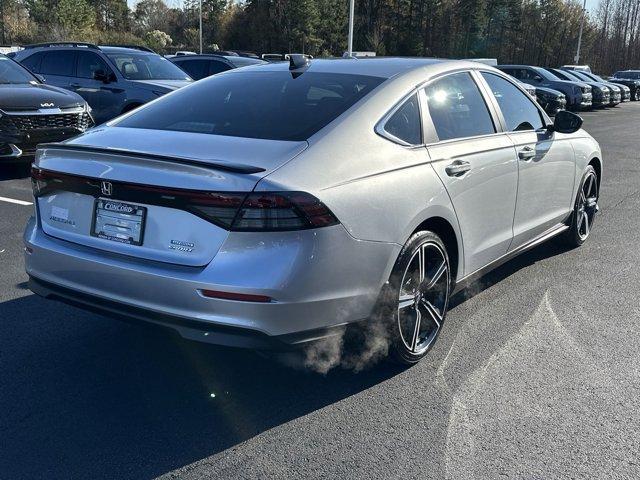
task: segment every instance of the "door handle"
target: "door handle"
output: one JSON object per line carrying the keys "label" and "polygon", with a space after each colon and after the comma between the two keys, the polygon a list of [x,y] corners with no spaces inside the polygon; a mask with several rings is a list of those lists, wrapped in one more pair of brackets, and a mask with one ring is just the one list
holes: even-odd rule
{"label": "door handle", "polygon": [[458,160],[449,165],[445,169],[446,173],[450,176],[456,177],[464,175],[467,172],[471,170],[471,164],[466,161],[460,161]]}
{"label": "door handle", "polygon": [[528,146],[527,146],[523,148],[518,152],[518,157],[522,160],[528,160],[532,158],[536,155],[535,149],[532,148]]}

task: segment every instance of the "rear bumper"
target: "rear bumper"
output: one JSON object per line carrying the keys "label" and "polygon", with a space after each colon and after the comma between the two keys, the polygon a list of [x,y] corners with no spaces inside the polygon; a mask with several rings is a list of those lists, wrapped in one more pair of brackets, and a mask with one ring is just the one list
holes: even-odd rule
{"label": "rear bumper", "polygon": [[43,281],[30,275],[28,284],[31,291],[41,297],[62,302],[68,305],[115,319],[138,323],[150,324],[168,328],[177,332],[184,338],[212,344],[238,348],[246,348],[260,350],[285,351],[300,347],[310,342],[329,337],[341,335],[346,329],[346,325],[315,329],[295,333],[276,336],[270,336],[255,330],[214,324],[136,307],[130,306],[73,290]]}
{"label": "rear bumper", "polygon": [[[173,328],[186,338],[210,343],[257,348],[298,343],[329,335],[349,324],[369,317],[400,250],[399,245],[354,240],[341,225],[315,230],[264,235],[254,234],[231,235],[212,262],[205,267],[187,267],[139,259],[102,251],[47,236],[32,218],[26,229],[24,240],[31,253],[25,255],[26,270],[35,293],[89,309],[155,323]],[[273,302],[262,303],[208,298],[199,293],[204,289],[269,296]]]}

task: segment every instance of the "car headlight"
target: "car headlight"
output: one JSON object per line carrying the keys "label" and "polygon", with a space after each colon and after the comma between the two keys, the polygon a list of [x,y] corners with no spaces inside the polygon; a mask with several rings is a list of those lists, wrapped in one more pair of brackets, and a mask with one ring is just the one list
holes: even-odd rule
{"label": "car headlight", "polygon": [[607,93],[609,92],[609,88],[605,86],[601,87],[600,89],[603,93]]}

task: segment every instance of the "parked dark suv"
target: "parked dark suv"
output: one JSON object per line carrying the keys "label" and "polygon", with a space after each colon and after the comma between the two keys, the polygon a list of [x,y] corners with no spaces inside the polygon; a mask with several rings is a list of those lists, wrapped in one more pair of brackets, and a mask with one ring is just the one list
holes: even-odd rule
{"label": "parked dark suv", "polygon": [[191,82],[191,78],[183,71],[163,57],[144,47],[119,47],[77,43],[48,43],[27,46],[24,50],[17,52],[14,58],[32,71],[43,76],[49,84],[61,87],[76,92],[88,101],[93,110],[93,114],[97,123],[102,123]]}
{"label": "parked dark suv", "polygon": [[79,95],[53,86],[43,84],[40,79],[12,59],[0,54],[0,165],[22,161],[32,161],[37,143],[62,141],[83,132],[93,124],[89,106]]}
{"label": "parked dark suv", "polygon": [[626,86],[630,89],[631,95],[631,99],[636,101],[640,101],[640,70],[627,70],[625,71],[618,71],[614,73],[612,77],[609,78],[609,82],[610,81],[617,84],[621,84]]}
{"label": "parked dark suv", "polygon": [[257,58],[237,56],[227,56],[212,54],[199,55],[195,54],[193,55],[181,55],[169,58],[169,60],[186,72],[189,76],[195,80],[199,80],[206,77],[232,69],[251,65],[264,64],[269,63]]}

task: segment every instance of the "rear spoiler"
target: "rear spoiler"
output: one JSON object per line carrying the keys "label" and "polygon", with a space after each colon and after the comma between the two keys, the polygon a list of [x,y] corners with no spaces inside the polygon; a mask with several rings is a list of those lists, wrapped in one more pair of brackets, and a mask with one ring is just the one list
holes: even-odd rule
{"label": "rear spoiler", "polygon": [[179,157],[162,155],[133,151],[99,147],[77,144],[51,143],[38,144],[38,149],[49,148],[60,150],[66,150],[96,153],[122,155],[147,159],[164,160],[184,164],[237,173],[251,174],[265,172],[266,168],[243,164],[226,162],[222,163],[214,160],[210,161]]}

